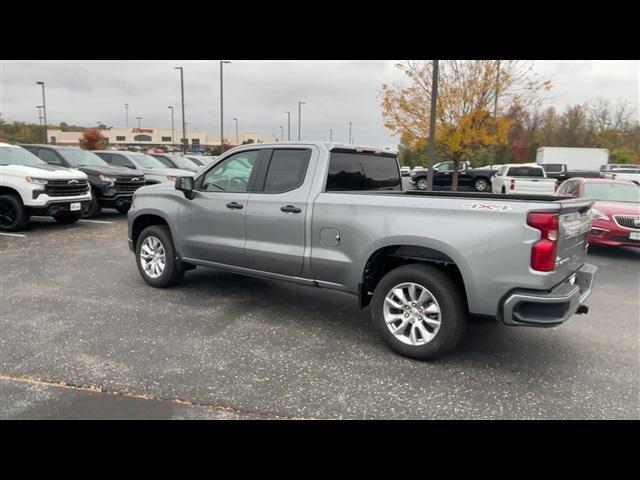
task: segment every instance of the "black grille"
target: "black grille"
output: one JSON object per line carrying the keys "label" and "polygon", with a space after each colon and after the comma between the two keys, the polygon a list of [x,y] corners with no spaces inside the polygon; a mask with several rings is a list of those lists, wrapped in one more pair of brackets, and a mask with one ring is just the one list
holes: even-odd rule
{"label": "black grille", "polygon": [[89,189],[88,181],[85,179],[72,180],[49,180],[48,181],[45,187],[45,193],[52,197],[75,196],[85,194]]}
{"label": "black grille", "polygon": [[616,222],[619,226],[631,229],[640,229],[640,215],[615,215],[614,218]]}
{"label": "black grille", "polygon": [[116,177],[115,188],[118,193],[133,193],[139,188],[145,185],[145,180],[143,175],[136,177]]}

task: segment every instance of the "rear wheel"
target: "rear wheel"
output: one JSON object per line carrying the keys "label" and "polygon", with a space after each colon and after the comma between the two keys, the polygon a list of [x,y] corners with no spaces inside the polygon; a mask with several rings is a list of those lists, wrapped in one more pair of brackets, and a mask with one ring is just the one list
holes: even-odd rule
{"label": "rear wheel", "polygon": [[29,220],[26,210],[19,196],[14,194],[7,194],[3,195],[0,195],[0,231],[14,231],[21,230],[27,227]]}
{"label": "rear wheel", "polygon": [[417,182],[416,185],[419,190],[427,190],[428,186],[428,184],[427,179],[423,177],[424,178],[420,178]]}
{"label": "rear wheel", "polygon": [[465,298],[458,286],[449,275],[430,265],[413,264],[396,268],[385,275],[378,284],[375,290],[371,306],[372,318],[380,334],[393,351],[408,357],[423,360],[435,359],[447,353],[457,345],[465,330],[467,318]]}
{"label": "rear wheel", "polygon": [[474,183],[474,187],[477,191],[481,192],[485,192],[489,190],[490,185],[487,179],[483,178],[477,178]]}
{"label": "rear wheel", "polygon": [[170,286],[180,282],[184,275],[184,270],[178,262],[176,258],[175,248],[172,240],[169,228],[165,225],[155,225],[145,228],[138,238],[136,244],[136,262],[139,272],[146,283],[152,286],[162,288]]}
{"label": "rear wheel", "polygon": [[58,223],[65,224],[71,224],[76,223],[81,217],[82,219],[82,214],[68,214],[64,215],[55,215],[54,218]]}

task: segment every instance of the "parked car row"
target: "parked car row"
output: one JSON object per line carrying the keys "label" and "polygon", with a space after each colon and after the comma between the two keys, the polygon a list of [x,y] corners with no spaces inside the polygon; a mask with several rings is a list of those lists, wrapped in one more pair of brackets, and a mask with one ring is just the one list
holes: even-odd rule
{"label": "parked car row", "polygon": [[166,182],[174,182],[178,176],[192,176],[202,167],[184,157],[178,156],[182,168],[167,167],[159,158],[138,152],[113,150],[87,151],[76,147],[36,144],[16,145],[0,143],[0,231],[15,231],[25,229],[31,216],[51,216],[60,223],[72,223],[81,218],[93,218],[99,216],[103,208],[114,208],[125,215],[129,210],[134,192],[142,186]]}

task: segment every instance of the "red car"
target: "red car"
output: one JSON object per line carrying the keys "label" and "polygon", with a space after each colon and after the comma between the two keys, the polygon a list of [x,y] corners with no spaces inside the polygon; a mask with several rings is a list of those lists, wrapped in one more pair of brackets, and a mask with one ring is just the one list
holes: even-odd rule
{"label": "red car", "polygon": [[561,195],[591,199],[595,201],[592,210],[593,221],[588,243],[613,246],[631,246],[640,247],[640,186],[628,181],[608,179],[588,178],[572,178],[563,182],[559,187],[557,193]]}

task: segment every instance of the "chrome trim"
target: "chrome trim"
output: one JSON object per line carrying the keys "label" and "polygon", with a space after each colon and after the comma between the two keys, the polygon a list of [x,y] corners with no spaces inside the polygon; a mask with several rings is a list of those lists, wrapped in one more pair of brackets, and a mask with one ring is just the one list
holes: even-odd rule
{"label": "chrome trim", "polygon": [[631,223],[632,221],[635,225],[635,219],[640,219],[640,215],[613,215],[612,217],[613,219],[615,224],[619,227],[627,230],[636,231],[640,231],[640,227],[636,228],[634,228],[622,225],[618,222],[618,217],[623,217],[631,219]]}

